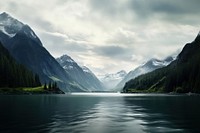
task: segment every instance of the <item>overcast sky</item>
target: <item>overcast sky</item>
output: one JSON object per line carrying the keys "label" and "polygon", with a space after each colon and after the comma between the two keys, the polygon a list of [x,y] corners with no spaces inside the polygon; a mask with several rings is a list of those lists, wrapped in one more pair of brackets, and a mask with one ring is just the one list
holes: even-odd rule
{"label": "overcast sky", "polygon": [[161,59],[176,52],[177,50],[181,50],[186,43],[194,40],[200,29],[200,0],[0,0],[0,12],[6,12],[24,23],[29,25],[36,33],[43,43],[44,47],[55,57],[58,57],[64,54],[71,56],[78,64],[88,66],[96,75],[115,72],[121,70],[125,70],[128,72],[149,59],[155,57]]}

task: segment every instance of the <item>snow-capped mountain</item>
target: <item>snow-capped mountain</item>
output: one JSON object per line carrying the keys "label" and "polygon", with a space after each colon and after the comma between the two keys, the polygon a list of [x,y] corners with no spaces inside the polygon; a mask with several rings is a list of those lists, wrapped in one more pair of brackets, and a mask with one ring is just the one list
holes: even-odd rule
{"label": "snow-capped mountain", "polygon": [[129,72],[122,80],[122,81],[119,82],[115,88],[118,91],[120,91],[124,86],[126,82],[139,76],[146,73],[156,70],[156,69],[164,67],[168,65],[174,60],[175,60],[175,57],[170,56],[163,60],[159,60],[154,58],[148,61],[144,64]]}
{"label": "snow-capped mountain", "polygon": [[89,81],[92,81],[92,83],[91,82],[89,83],[92,84],[93,84],[94,88],[96,88],[96,91],[104,91],[105,90],[105,86],[103,84],[97,77],[89,68],[85,66],[81,66],[82,69],[86,76],[88,80]]}
{"label": "snow-capped mountain", "polygon": [[81,66],[82,70],[86,73],[88,73],[92,75],[94,75],[92,71],[87,67],[85,66]]}
{"label": "snow-capped mountain", "polygon": [[19,30],[24,26],[24,24],[20,22],[16,19],[13,18],[8,14],[4,12],[0,15],[0,31],[4,33],[5,34],[10,37],[14,37]]}
{"label": "snow-capped mountain", "polygon": [[127,74],[126,71],[122,70],[116,73],[110,74],[101,75],[100,76],[99,75],[100,79],[108,91],[109,90],[110,90],[114,88]]}
{"label": "snow-capped mountain", "polygon": [[72,78],[80,84],[82,85],[90,91],[100,91],[104,90],[104,86],[103,85],[92,72],[92,71],[88,69],[88,68],[84,66],[80,67],[71,57],[67,55],[64,55],[58,58],[57,59],[58,62]]}
{"label": "snow-capped mountain", "polygon": [[3,33],[7,38],[11,38],[15,37],[16,34],[21,34],[26,35],[26,37],[31,39],[35,41],[40,45],[42,46],[42,44],[40,40],[35,33],[28,25],[24,24],[16,19],[12,17],[8,14],[4,12],[1,14],[0,15],[0,30],[1,34]]}
{"label": "snow-capped mountain", "polygon": [[4,46],[16,60],[17,61],[25,66],[30,70],[33,72],[38,74],[42,83],[47,83],[50,81],[56,81],[61,89],[66,92],[67,91],[85,91],[85,88],[83,87],[70,77],[54,58],[52,56],[42,45],[41,41],[40,40],[34,32],[28,25],[24,24],[16,19],[12,17],[8,14],[4,12],[4,13],[0,14],[0,40],[4,45]]}

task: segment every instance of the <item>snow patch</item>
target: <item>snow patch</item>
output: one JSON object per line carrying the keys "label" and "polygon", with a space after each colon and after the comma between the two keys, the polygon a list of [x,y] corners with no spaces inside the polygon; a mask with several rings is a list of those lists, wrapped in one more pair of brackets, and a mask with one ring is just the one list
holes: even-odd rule
{"label": "snow patch", "polygon": [[32,30],[29,30],[25,29],[24,32],[27,36],[33,39],[37,39],[37,37]]}
{"label": "snow patch", "polygon": [[15,33],[13,34],[6,32],[5,28],[1,25],[0,26],[0,31],[1,31],[8,36],[12,38],[13,37],[17,34]]}
{"label": "snow patch", "polygon": [[83,69],[84,72],[90,73],[91,72],[87,69]]}
{"label": "snow patch", "polygon": [[33,38],[37,38],[37,37],[31,30],[30,32]]}
{"label": "snow patch", "polygon": [[156,61],[156,60],[152,62],[154,66],[162,66],[163,64],[164,63],[160,61]]}
{"label": "snow patch", "polygon": [[126,75],[127,73],[123,70],[116,73],[112,74],[99,75],[100,78],[101,76],[101,81],[106,81],[115,80],[119,80],[123,79]]}
{"label": "snow patch", "polygon": [[59,58],[58,58],[61,63],[66,63],[64,62],[70,63],[74,63],[76,62],[72,59],[70,59],[72,58],[66,55],[64,55],[62,56]]}
{"label": "snow patch", "polygon": [[0,14],[0,31],[1,31],[5,34],[10,37],[14,37],[16,34],[16,33],[20,31],[24,25],[24,24],[20,22],[16,19],[13,18],[8,14],[4,12],[5,13]]}
{"label": "snow patch", "polygon": [[15,31],[16,32],[20,30],[24,25],[24,24],[20,22],[16,19],[15,19],[10,16],[9,15],[5,17],[6,16],[1,16],[0,14],[0,18],[1,26],[6,27],[12,27]]}
{"label": "snow patch", "polygon": [[74,67],[70,65],[70,66],[65,65],[63,68],[66,69],[73,69]]}
{"label": "snow patch", "polygon": [[87,73],[93,73],[85,66],[81,66],[82,70]]}
{"label": "snow patch", "polygon": [[67,62],[73,63],[74,61],[71,59],[66,59]]}
{"label": "snow patch", "polygon": [[64,57],[59,58],[57,59],[61,64],[66,63],[75,63],[72,59]]}

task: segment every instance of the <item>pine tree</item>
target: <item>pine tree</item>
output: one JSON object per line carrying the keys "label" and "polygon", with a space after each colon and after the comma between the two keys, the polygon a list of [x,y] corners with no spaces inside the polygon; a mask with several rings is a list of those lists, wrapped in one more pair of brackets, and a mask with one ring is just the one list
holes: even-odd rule
{"label": "pine tree", "polygon": [[48,90],[51,91],[52,89],[52,85],[51,80],[48,85]]}
{"label": "pine tree", "polygon": [[41,86],[41,83],[38,75],[36,73],[35,76],[35,83],[37,86]]}
{"label": "pine tree", "polygon": [[47,86],[45,81],[44,88],[44,90],[47,90]]}

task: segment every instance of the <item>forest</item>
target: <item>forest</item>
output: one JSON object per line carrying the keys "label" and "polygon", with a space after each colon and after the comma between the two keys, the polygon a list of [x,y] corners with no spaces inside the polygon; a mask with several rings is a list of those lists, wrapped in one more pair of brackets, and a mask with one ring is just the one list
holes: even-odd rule
{"label": "forest", "polygon": [[200,62],[200,36],[198,35],[194,41],[190,43],[186,44],[181,52],[178,56],[177,59],[168,66],[163,68],[158,69],[154,71],[140,76],[127,82],[123,89],[123,92],[133,92],[137,91],[154,92],[171,92],[184,93],[191,92],[196,93],[200,93]]}
{"label": "forest", "polygon": [[26,68],[22,65],[17,63],[12,57],[9,53],[7,49],[3,47],[3,46],[0,42],[0,88],[5,87],[9,88],[26,87],[34,87],[41,86],[40,80],[38,75],[33,73]]}

